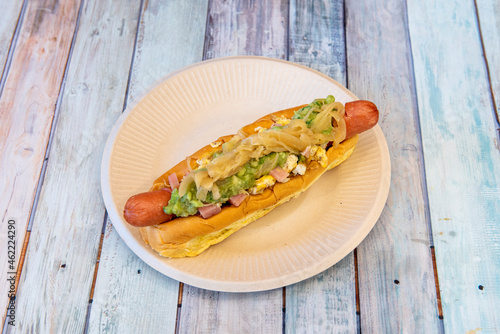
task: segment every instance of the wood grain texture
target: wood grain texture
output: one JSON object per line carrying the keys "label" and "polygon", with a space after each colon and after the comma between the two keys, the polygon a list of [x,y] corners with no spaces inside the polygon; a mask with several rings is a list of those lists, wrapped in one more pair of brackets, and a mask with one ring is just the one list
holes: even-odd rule
{"label": "wood grain texture", "polygon": [[287,59],[287,40],[288,8],[287,1],[275,1],[271,0],[255,1],[246,1],[242,0],[234,1],[212,0],[209,7],[205,46],[204,59],[210,59],[219,57],[239,55],[252,55],[283,59]]}
{"label": "wood grain texture", "polygon": [[345,258],[329,269],[305,281],[286,287],[286,293],[285,332],[290,333],[357,333],[355,280],[353,254],[351,253]]}
{"label": "wood grain texture", "polygon": [[140,23],[134,60],[131,74],[128,101],[132,102],[140,98],[143,93],[164,76],[182,68],[202,60],[208,0],[197,0],[165,2],[149,0],[145,2],[144,11]]}
{"label": "wood grain texture", "polygon": [[346,32],[348,75],[348,88],[360,98],[368,99],[377,104],[381,114],[379,123],[385,134],[391,156],[391,186],[386,206],[378,222],[370,234],[358,247],[358,264],[361,331],[372,333],[435,333],[440,331],[430,245],[430,233],[428,224],[426,195],[423,183],[424,176],[422,168],[422,149],[419,137],[416,102],[408,35],[405,2],[396,0],[382,2],[372,1],[346,1],[347,24]]}
{"label": "wood grain texture", "polygon": [[[252,2],[242,1],[210,1],[208,11],[208,18],[205,44],[204,59],[238,55],[258,55],[276,58],[284,58],[286,54],[287,44],[286,44],[288,9],[285,2],[275,1]],[[245,332],[252,333],[282,333],[282,290],[278,289],[261,293],[236,294],[206,291],[185,285],[183,292],[183,302],[178,323],[179,331],[183,333]]]}
{"label": "wood grain texture", "polygon": [[[153,333],[159,330],[164,333],[174,333],[176,326],[177,304],[179,289],[179,283],[154,270],[141,260],[125,245],[112,225],[108,221],[103,245],[88,327],[89,333],[100,332],[137,333]],[[140,97],[144,90],[166,75],[173,71],[202,60],[207,1],[201,0],[183,1],[174,2],[154,1],[145,2],[140,21],[127,99],[128,103]],[[148,316],[140,317],[141,312],[146,312]],[[120,307],[126,304],[130,307]]]}
{"label": "wood grain texture", "polygon": [[346,67],[344,17],[344,7],[342,1],[324,1],[296,0],[290,2],[289,45],[289,60],[317,70],[346,85]]}
{"label": "wood grain texture", "polygon": [[[496,109],[497,128],[500,129],[500,101],[500,53],[497,51],[500,50],[500,2],[493,0],[483,0],[475,2],[477,8],[479,24],[484,48],[485,58],[487,61],[487,66],[491,87]],[[498,130],[499,139],[500,141],[500,130]],[[500,143],[498,145],[500,148]]]}
{"label": "wood grain texture", "polygon": [[[351,253],[333,267],[314,277],[286,288],[286,306],[285,329],[287,333],[352,333],[357,331],[356,310],[356,298],[353,254]],[[289,44],[289,60],[310,67],[327,75],[344,85],[346,84],[346,67],[344,19],[343,1],[292,1],[290,5]]]}
{"label": "wood grain texture", "polygon": [[[49,137],[53,118],[77,17],[79,0],[57,5],[52,1],[30,1],[27,7],[7,75],[4,79],[4,88],[0,101],[0,205],[1,225],[0,244],[7,245],[7,221],[12,218],[16,223],[16,269],[25,236]],[[0,280],[5,283],[8,271],[7,262],[7,246],[0,249]],[[7,303],[7,284],[0,284],[0,308],[4,320]]]}
{"label": "wood grain texture", "polygon": [[2,16],[3,20],[0,20],[0,71],[5,72],[5,67],[7,60],[10,48],[15,46],[13,43],[16,28],[22,19],[21,12],[23,1],[3,1],[1,4]]}
{"label": "wood grain texture", "polygon": [[[500,176],[499,172],[500,160],[490,87],[479,36],[477,17],[473,1],[442,2],[426,1],[409,1],[408,6],[409,23],[415,69],[418,103],[421,123],[430,211],[443,309],[445,330],[451,334],[476,330],[486,333],[498,332],[500,325],[500,246]],[[466,43],[457,44],[457,36]]]}
{"label": "wood grain texture", "polygon": [[135,255],[122,240],[109,221],[105,232],[99,266],[98,275],[91,305],[88,326],[88,333],[156,333],[160,328],[162,333],[174,333],[177,312],[178,282],[168,278],[150,267]]}
{"label": "wood grain texture", "polygon": [[251,293],[226,293],[204,290],[184,285],[181,313],[181,317],[178,325],[179,333],[282,333],[282,289]]}
{"label": "wood grain texture", "polygon": [[[86,1],[82,9],[78,31],[66,79],[57,122],[52,141],[46,174],[33,224],[24,267],[19,285],[16,326],[10,331],[27,332],[81,333],[84,329],[95,264],[105,212],[100,193],[100,163],[105,140],[113,124],[122,110],[137,24],[139,6],[134,0],[117,7],[113,1]],[[61,13],[78,11],[78,4],[73,3],[74,9],[55,4],[55,8],[66,9]],[[44,16],[34,22],[43,22],[51,18]]]}

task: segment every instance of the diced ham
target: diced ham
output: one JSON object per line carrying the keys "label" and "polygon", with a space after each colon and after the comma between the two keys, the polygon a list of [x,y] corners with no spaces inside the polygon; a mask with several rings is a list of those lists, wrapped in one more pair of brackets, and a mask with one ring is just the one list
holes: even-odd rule
{"label": "diced ham", "polygon": [[277,181],[282,183],[288,181],[288,177],[289,173],[282,168],[281,167],[277,167],[272,170],[271,170],[269,174],[277,180]]}
{"label": "diced ham", "polygon": [[233,206],[238,207],[244,200],[248,195],[243,193],[244,194],[233,195],[235,196],[230,197],[229,201]]}
{"label": "diced ham", "polygon": [[172,189],[170,188],[162,188],[162,190],[164,190],[170,193],[172,193]]}
{"label": "diced ham", "polygon": [[176,173],[173,173],[168,176],[168,180],[171,187],[171,189],[175,189],[179,187],[179,183],[180,184]]}
{"label": "diced ham", "polygon": [[206,205],[208,206],[199,207],[198,210],[203,218],[206,219],[211,217],[221,212],[221,207],[216,205]]}

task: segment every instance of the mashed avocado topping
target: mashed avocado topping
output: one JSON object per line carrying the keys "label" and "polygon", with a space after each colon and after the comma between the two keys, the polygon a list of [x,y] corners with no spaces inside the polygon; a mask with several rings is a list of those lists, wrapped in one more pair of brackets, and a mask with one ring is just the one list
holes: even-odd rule
{"label": "mashed avocado topping", "polygon": [[[216,152],[210,157],[198,161],[199,167],[186,176],[183,181],[190,182],[172,191],[172,195],[168,205],[164,207],[164,213],[173,214],[179,217],[186,217],[197,213],[199,207],[212,204],[223,205],[233,196],[245,193],[257,194],[267,187],[272,186],[276,181],[269,173],[279,167],[290,173],[303,175],[310,161],[317,160],[323,166],[326,162],[325,147],[328,142],[333,142],[336,146],[345,136],[345,124],[339,128],[338,123],[343,121],[343,105],[336,102],[334,97],[330,95],[323,99],[317,99],[308,105],[296,111],[291,120],[281,120],[270,129],[260,130],[259,134],[267,132],[279,132],[286,131],[288,127],[297,127],[298,122],[304,123],[304,129],[315,136],[315,143],[301,144],[303,146],[299,151],[295,148],[288,150],[280,147],[275,150],[267,148],[268,153],[262,146],[255,148],[263,153],[249,155],[248,160],[239,167],[234,167],[230,175],[217,178],[213,178],[210,172],[211,162],[219,159],[228,153],[233,153],[238,147],[244,138],[238,139],[235,135],[231,141],[223,145],[222,149]],[[302,140],[303,136],[299,136],[296,140]],[[203,182],[199,181],[203,175]],[[204,184],[200,189],[199,184]],[[316,141],[321,138],[320,142]]]}

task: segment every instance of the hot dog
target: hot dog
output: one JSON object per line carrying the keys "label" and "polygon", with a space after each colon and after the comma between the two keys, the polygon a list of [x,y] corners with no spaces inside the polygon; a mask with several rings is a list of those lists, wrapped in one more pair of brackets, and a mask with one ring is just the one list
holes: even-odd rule
{"label": "hot dog", "polygon": [[[328,97],[310,104],[284,110],[267,115],[241,129],[236,135],[224,136],[199,150],[155,180],[150,191],[132,196],[127,202],[124,209],[124,217],[128,223],[141,228],[142,238],[164,257],[180,257],[197,255],[210,246],[223,240],[242,227],[264,215],[273,208],[303,192],[325,171],[334,167],[349,157],[358,139],[357,135],[373,127],[378,121],[379,114],[376,106],[370,101],[353,101],[342,105]],[[259,169],[258,163],[267,164],[273,169],[257,179],[252,179],[252,188],[235,190],[239,193],[224,193],[224,185],[237,176],[245,179],[247,170]],[[181,198],[193,195],[195,206],[186,217],[176,216],[185,214],[183,209],[177,212],[178,207],[171,202],[182,203]],[[291,157],[300,156],[307,169],[304,173],[292,171],[287,164]],[[328,118],[330,127],[319,128],[323,116]],[[274,185],[261,187],[259,183],[263,179],[272,181]],[[293,145],[290,152],[280,146]],[[218,202],[227,200],[230,195],[229,202],[222,204]],[[316,145],[304,145],[312,141]],[[260,153],[254,153],[258,149],[265,151]],[[254,156],[241,158],[245,154]],[[217,169],[217,163],[224,168]],[[202,203],[196,198],[202,198]]]}

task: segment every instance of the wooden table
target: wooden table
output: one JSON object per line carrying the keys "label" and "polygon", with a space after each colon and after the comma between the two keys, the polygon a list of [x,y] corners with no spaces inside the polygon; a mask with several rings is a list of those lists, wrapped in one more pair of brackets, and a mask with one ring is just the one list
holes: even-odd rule
{"label": "wooden table", "polygon": [[[3,69],[0,85],[0,182],[1,246],[0,304],[5,333],[80,333],[84,332],[139,333],[279,333],[283,332],[346,333],[500,333],[500,125],[500,2],[494,0],[434,1],[430,0],[264,1],[181,0],[173,1],[46,0],[0,1],[0,65]],[[376,226],[356,250],[325,272],[299,283],[279,289],[253,293],[224,293],[198,289],[160,274],[141,261],[121,240],[107,217],[100,190],[100,163],[106,138],[125,107],[158,79],[189,64],[229,55],[257,55],[288,60],[321,71],[348,87],[358,97],[374,101],[381,109],[381,123],[391,154],[392,180],[388,201]]]}

